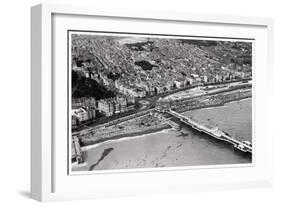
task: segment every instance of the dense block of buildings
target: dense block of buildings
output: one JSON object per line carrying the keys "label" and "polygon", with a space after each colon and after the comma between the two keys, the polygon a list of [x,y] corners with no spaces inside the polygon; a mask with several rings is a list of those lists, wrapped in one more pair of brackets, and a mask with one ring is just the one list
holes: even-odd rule
{"label": "dense block of buildings", "polygon": [[[128,111],[130,109],[132,109],[133,108],[129,106],[129,102],[127,98],[123,97],[118,97],[114,98],[104,99],[98,101],[98,108],[97,106],[98,111],[105,115],[106,116],[112,116],[112,115]],[[130,99],[130,103],[132,101],[131,97]]]}
{"label": "dense block of buildings", "polygon": [[97,103],[95,99],[96,98],[90,97],[84,97],[80,98],[72,98],[72,105],[71,105],[73,109],[83,107],[91,107],[95,108],[96,107],[96,103]]}
{"label": "dense block of buildings", "polygon": [[95,108],[89,107],[81,107],[77,109],[72,109],[72,127],[73,129],[78,127],[81,124],[86,122],[90,120],[92,120],[96,118],[96,112]]}

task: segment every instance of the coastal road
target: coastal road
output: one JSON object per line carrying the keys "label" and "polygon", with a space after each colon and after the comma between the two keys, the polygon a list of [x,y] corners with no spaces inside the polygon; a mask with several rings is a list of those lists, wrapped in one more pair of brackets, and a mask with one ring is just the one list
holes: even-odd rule
{"label": "coastal road", "polygon": [[[137,103],[146,102],[145,104],[140,106],[139,109],[118,115],[119,116],[106,117],[102,118],[99,122],[95,121],[92,125],[88,125],[85,129],[85,127],[81,128],[78,130],[74,131],[74,133],[89,133],[93,130],[104,126],[112,126],[136,117],[139,116],[146,114],[154,109],[156,105],[156,103],[160,97],[165,97],[178,92],[183,91],[184,91],[195,88],[200,86],[192,86],[194,87],[182,88],[171,92],[143,98],[137,99]],[[210,92],[203,94],[186,98],[185,97],[184,101],[189,100],[211,95],[214,95],[226,92],[233,91],[240,89],[242,89],[238,87],[238,88],[234,87],[232,88],[228,87],[227,90],[225,87],[220,90],[215,90],[214,92]],[[226,86],[231,86],[231,83],[225,83]],[[174,102],[170,102],[171,105]],[[168,103],[163,103],[163,105],[164,105]]]}

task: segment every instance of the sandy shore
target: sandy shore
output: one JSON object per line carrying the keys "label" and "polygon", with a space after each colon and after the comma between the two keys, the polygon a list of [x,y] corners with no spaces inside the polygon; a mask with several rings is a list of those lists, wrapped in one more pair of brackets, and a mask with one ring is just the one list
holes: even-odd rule
{"label": "sandy shore", "polygon": [[86,146],[100,143],[105,142],[111,140],[115,140],[128,137],[133,137],[138,136],[145,135],[158,132],[167,129],[171,129],[171,126],[166,124],[162,124],[157,127],[153,128],[148,128],[144,130],[140,131],[124,133],[115,135],[113,136],[101,138],[95,140],[91,139],[87,140],[86,139],[82,141],[82,147]]}
{"label": "sandy shore", "polygon": [[[86,164],[80,165],[72,165],[72,171],[87,171],[104,170],[148,168],[169,167],[207,165],[241,164],[248,163],[252,161],[251,157],[244,153],[233,149],[232,145],[217,140],[206,135],[203,135],[187,127],[182,127],[181,132],[173,129],[151,130],[153,129],[148,129],[138,133],[129,133],[125,135],[115,136],[109,139],[105,139],[97,143],[90,144],[82,148],[82,154]],[[235,118],[228,119],[223,111],[226,110],[228,114],[230,110],[238,114],[237,118],[245,113],[245,109],[241,109],[240,104],[234,102],[231,104],[226,104],[221,107],[214,107],[215,110],[219,110],[219,113],[211,109],[205,109],[196,111],[203,115],[204,112],[212,112],[216,114],[221,114],[221,122],[230,128],[239,123],[235,128],[240,132],[243,137],[248,132],[241,129],[241,124],[245,126],[250,118],[244,118],[245,122]],[[243,108],[248,105],[249,100],[244,99],[236,102],[243,102]],[[217,121],[216,117],[213,118]]]}
{"label": "sandy shore", "polygon": [[145,137],[147,137],[147,135],[159,135],[164,134],[168,132],[172,131],[174,130],[170,127],[168,128],[164,128],[160,130],[160,129],[157,131],[150,131],[139,133],[135,133],[133,134],[135,135],[131,136],[132,133],[128,134],[128,135],[117,138],[118,137],[111,138],[107,140],[102,141],[98,143],[92,144],[87,145],[82,147],[81,150],[83,152],[85,152],[94,148],[96,148],[102,146],[103,144],[116,143],[123,141],[131,140],[140,138]]}
{"label": "sandy shore", "polygon": [[82,146],[90,145],[91,144],[95,144],[106,141],[114,139],[117,139],[125,137],[152,133],[163,130],[164,129],[170,128],[170,127],[165,121],[160,119],[153,114],[149,114],[142,116],[128,120],[129,121],[122,122],[118,124],[107,127],[102,127],[97,129],[93,131],[87,135],[81,137]]}
{"label": "sandy shore", "polygon": [[[172,128],[167,123],[157,118],[152,115],[144,115],[146,116],[139,117],[135,119],[129,120],[113,126],[99,129],[93,134],[90,136],[81,138],[82,147],[83,147],[100,143],[105,142],[110,140],[114,140],[128,137],[132,137],[149,134],[161,131],[167,129]],[[191,110],[187,110],[183,109],[179,112],[184,113],[189,111],[207,108],[214,108],[223,106],[231,102],[247,100],[249,97],[246,98],[243,98],[225,102],[222,104],[213,105],[209,105],[205,107],[195,108]],[[149,123],[149,126],[141,124],[144,122]]]}

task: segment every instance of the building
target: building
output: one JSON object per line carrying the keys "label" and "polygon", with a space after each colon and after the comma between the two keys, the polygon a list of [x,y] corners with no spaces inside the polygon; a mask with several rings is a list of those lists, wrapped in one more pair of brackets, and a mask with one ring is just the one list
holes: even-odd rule
{"label": "building", "polygon": [[135,104],[135,97],[131,96],[128,96],[127,99],[127,104]]}
{"label": "building", "polygon": [[209,82],[208,81],[208,78],[205,74],[203,77],[204,84],[205,83]]}
{"label": "building", "polygon": [[81,98],[72,98],[72,107],[73,109],[83,107],[89,107],[96,108],[96,101],[94,97],[83,97]]}
{"label": "building", "polygon": [[215,79],[216,82],[220,82],[221,80],[221,76],[218,74],[216,74]]}
{"label": "building", "polygon": [[135,97],[145,97],[146,96],[146,92],[145,89],[141,88],[137,88],[135,91]]}
{"label": "building", "polygon": [[126,98],[122,97],[117,97],[117,102],[120,106],[120,112],[124,112],[127,111],[127,107],[128,103]]}
{"label": "building", "polygon": [[79,125],[79,120],[76,116],[72,115],[72,129],[76,129]]}
{"label": "building", "polygon": [[112,116],[112,115],[127,111],[128,103],[127,99],[124,97],[117,97],[115,98],[103,99],[98,102],[98,110],[102,113],[106,115],[104,116]]}
{"label": "building", "polygon": [[109,99],[103,99],[98,102],[98,110],[102,113],[103,113],[107,116],[112,116],[114,113],[115,108],[113,104],[113,100],[111,98]]}
{"label": "building", "polygon": [[115,103],[114,107],[115,105],[114,112],[116,114],[117,114],[121,112],[121,105],[117,102],[115,102]]}
{"label": "building", "polygon": [[185,81],[185,85],[193,85],[193,81],[194,83],[193,78],[187,77],[186,77]]}
{"label": "building", "polygon": [[[94,108],[88,107],[83,107],[76,109],[72,109],[72,116],[73,116],[78,119],[76,121],[78,120],[78,124],[84,123],[84,122],[95,119],[96,115],[96,112]],[[74,124],[74,118],[72,123]]]}
{"label": "building", "polygon": [[177,80],[173,82],[175,83],[174,84],[176,88],[183,88],[184,86],[184,82],[182,81]]}
{"label": "building", "polygon": [[244,79],[245,78],[245,74],[242,70],[241,72],[241,78]]}

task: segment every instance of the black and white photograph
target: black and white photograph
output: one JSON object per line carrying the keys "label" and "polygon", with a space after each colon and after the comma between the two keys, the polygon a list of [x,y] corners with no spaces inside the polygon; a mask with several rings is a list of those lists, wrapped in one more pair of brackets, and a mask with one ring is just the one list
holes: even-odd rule
{"label": "black and white photograph", "polygon": [[141,34],[69,30],[67,35],[68,41],[68,114],[69,125],[68,146],[69,168],[72,174],[92,171],[167,168],[187,168],[197,166],[222,166],[249,165],[253,163],[254,150],[253,115],[254,81],[253,77],[254,57],[254,39],[221,37],[202,37],[182,35]]}

